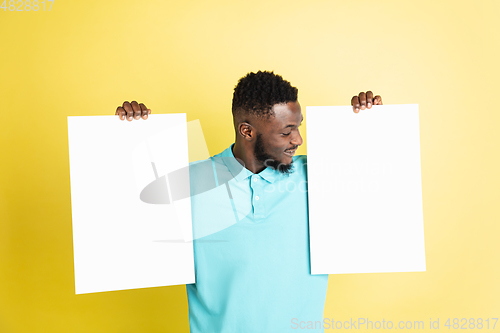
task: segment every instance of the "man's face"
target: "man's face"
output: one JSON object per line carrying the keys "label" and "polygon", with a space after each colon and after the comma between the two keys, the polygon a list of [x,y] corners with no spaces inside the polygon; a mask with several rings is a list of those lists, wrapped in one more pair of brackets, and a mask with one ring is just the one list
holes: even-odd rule
{"label": "man's face", "polygon": [[303,141],[298,129],[303,119],[299,102],[290,102],[286,104],[277,104],[273,106],[274,115],[267,120],[262,120],[259,124],[259,129],[254,148],[254,155],[259,162],[283,173],[287,173],[291,172],[294,152],[303,142]]}

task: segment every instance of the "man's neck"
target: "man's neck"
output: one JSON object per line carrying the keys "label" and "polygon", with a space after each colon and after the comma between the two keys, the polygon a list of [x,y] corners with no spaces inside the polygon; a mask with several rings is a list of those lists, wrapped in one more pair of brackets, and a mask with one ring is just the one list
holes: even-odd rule
{"label": "man's neck", "polygon": [[266,168],[263,164],[258,162],[255,157],[253,150],[248,143],[246,145],[241,143],[240,141],[236,140],[232,151],[234,156],[238,161],[241,164],[250,171],[255,174],[259,173]]}

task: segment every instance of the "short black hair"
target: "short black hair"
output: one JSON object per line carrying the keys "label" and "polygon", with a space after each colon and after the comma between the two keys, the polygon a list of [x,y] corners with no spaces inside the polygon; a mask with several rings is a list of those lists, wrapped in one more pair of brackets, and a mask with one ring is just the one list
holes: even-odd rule
{"label": "short black hair", "polygon": [[292,86],[289,81],[284,80],[282,76],[276,74],[272,71],[259,71],[256,73],[250,72],[245,77],[240,78],[234,90],[232,104],[232,110],[233,116],[240,114],[250,114],[267,119],[273,115],[272,109],[273,105],[297,101],[298,89]]}

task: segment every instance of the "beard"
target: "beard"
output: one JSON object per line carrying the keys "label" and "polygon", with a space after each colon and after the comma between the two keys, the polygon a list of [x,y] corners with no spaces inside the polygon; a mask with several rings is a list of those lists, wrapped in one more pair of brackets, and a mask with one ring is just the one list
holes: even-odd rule
{"label": "beard", "polygon": [[283,163],[280,161],[275,159],[265,151],[264,142],[262,139],[261,134],[257,134],[256,142],[254,149],[254,154],[257,160],[258,161],[266,166],[278,171],[279,172],[285,174],[289,174],[293,172],[293,167],[292,163],[288,164]]}

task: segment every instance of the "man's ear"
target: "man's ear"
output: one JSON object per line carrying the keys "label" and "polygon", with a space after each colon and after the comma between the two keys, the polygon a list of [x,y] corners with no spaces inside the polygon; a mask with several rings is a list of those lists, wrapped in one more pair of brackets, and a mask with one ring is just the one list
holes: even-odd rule
{"label": "man's ear", "polygon": [[256,135],[256,132],[254,127],[248,123],[247,122],[243,122],[238,125],[238,132],[244,139],[248,141],[252,141]]}

